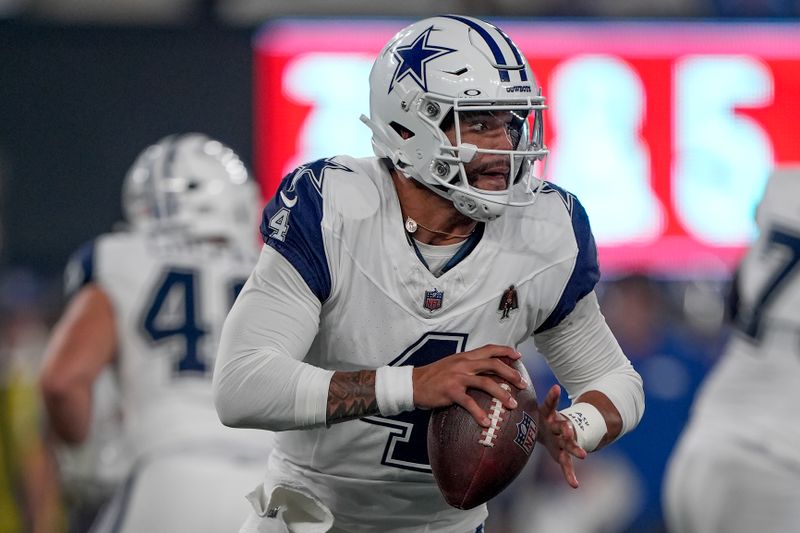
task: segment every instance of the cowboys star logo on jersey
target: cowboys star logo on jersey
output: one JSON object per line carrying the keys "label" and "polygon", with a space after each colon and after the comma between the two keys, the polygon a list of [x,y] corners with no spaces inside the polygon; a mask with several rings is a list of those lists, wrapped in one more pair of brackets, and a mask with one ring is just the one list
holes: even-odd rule
{"label": "cowboys star logo on jersey", "polygon": [[[334,161],[333,158],[325,158],[302,166],[295,170],[292,178],[290,187],[286,191],[280,190],[280,197],[286,207],[291,209],[297,203],[296,188],[297,181],[306,176],[309,181],[320,196],[322,193],[322,183],[326,172],[329,168],[351,172],[352,170]],[[286,194],[288,193],[294,194],[291,197]]]}
{"label": "cowboys star logo on jersey", "polygon": [[436,46],[428,44],[429,36],[435,27],[431,26],[423,32],[409,45],[398,47],[394,50],[394,57],[399,61],[389,88],[390,93],[395,83],[409,75],[427,93],[427,63],[432,60],[456,51],[450,48]]}

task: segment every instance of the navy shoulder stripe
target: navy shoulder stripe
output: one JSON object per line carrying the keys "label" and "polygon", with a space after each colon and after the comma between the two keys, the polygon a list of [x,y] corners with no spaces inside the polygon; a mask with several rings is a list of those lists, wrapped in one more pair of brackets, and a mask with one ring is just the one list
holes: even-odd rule
{"label": "navy shoulder stripe", "polygon": [[576,197],[567,191],[546,181],[541,192],[558,194],[570,216],[573,230],[578,248],[578,252],[574,267],[566,286],[557,304],[550,315],[534,333],[539,333],[555,327],[568,315],[573,311],[578,301],[591,292],[600,278],[600,272],[597,257],[597,250],[586,211]]}
{"label": "navy shoulder stripe", "polygon": [[331,293],[331,278],[322,237],[321,222],[323,217],[322,194],[322,185],[328,169],[352,172],[349,168],[329,158],[319,160],[299,167],[293,172],[284,177],[275,195],[264,209],[260,229],[264,242],[285,257],[293,266],[320,301],[325,301]]}
{"label": "navy shoulder stripe", "polygon": [[95,252],[95,241],[93,240],[82,244],[71,256],[67,264],[64,275],[64,290],[65,294],[68,298],[73,296],[79,289],[95,280],[94,256]]}

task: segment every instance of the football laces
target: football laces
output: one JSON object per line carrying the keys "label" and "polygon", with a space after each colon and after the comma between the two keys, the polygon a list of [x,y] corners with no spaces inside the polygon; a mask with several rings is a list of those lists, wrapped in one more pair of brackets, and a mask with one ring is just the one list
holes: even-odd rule
{"label": "football laces", "polygon": [[[489,410],[489,414],[490,426],[481,432],[481,438],[478,442],[482,445],[488,447],[493,447],[498,434],[500,431],[500,425],[503,421],[502,415],[506,412],[500,400],[496,398],[492,398],[492,403]],[[500,386],[505,390],[510,392],[511,390],[510,386],[503,382]]]}

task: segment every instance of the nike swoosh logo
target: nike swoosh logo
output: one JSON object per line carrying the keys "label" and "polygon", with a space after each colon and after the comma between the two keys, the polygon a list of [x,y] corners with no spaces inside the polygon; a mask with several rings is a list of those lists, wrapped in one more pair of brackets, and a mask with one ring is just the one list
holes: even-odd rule
{"label": "nike swoosh logo", "polygon": [[297,197],[296,197],[292,199],[288,198],[284,192],[285,191],[281,191],[280,194],[281,199],[286,206],[291,209],[296,203],[297,201]]}

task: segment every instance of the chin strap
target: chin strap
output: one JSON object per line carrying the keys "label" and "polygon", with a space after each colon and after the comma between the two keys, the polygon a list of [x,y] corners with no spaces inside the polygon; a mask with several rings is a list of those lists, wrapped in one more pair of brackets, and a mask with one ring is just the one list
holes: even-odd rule
{"label": "chin strap", "polygon": [[[506,206],[491,206],[482,210],[479,201],[467,194],[459,191],[451,191],[449,196],[455,207],[462,214],[474,220],[481,222],[489,222],[501,216]],[[482,205],[487,205],[484,201]]]}

